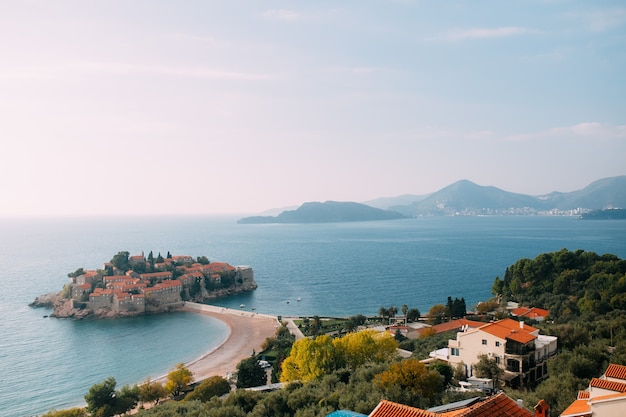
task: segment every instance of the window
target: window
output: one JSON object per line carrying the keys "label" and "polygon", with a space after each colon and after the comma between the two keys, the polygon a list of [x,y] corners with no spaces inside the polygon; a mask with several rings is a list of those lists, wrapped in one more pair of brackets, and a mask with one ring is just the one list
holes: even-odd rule
{"label": "window", "polygon": [[498,356],[495,357],[496,364],[500,364],[500,357]]}
{"label": "window", "polygon": [[486,339],[482,339],[482,345],[487,345],[487,340]]}
{"label": "window", "polygon": [[496,347],[499,347],[500,346],[500,342],[498,341],[496,341],[495,344]]}
{"label": "window", "polygon": [[451,348],[451,355],[454,356],[459,356],[460,352],[459,353],[459,348]]}

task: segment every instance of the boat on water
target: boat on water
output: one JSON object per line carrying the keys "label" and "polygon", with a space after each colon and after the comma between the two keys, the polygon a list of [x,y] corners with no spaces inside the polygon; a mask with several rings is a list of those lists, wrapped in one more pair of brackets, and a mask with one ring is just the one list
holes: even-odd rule
{"label": "boat on water", "polygon": [[244,308],[245,306],[245,304],[240,304],[240,308]]}
{"label": "boat on water", "polygon": [[295,300],[297,301],[301,301],[302,300],[301,297],[299,297]]}

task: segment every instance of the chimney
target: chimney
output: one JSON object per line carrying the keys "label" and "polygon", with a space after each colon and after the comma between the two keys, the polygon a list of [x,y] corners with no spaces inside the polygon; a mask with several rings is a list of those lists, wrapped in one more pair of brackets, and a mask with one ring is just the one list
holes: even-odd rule
{"label": "chimney", "polygon": [[535,410],[535,416],[538,417],[548,417],[548,411],[550,407],[546,401],[542,399],[537,404],[534,408]]}
{"label": "chimney", "polygon": [[524,329],[524,322],[522,321],[519,322],[520,328],[520,329]]}
{"label": "chimney", "polygon": [[516,404],[517,402],[518,407],[522,408],[523,409],[524,409],[523,400],[521,399],[517,399]]}

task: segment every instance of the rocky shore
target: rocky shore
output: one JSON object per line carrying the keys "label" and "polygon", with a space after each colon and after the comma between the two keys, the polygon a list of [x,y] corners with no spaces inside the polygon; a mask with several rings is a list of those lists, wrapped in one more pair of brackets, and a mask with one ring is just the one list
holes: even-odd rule
{"label": "rocky shore", "polygon": [[[85,303],[80,302],[76,300],[62,298],[59,293],[47,293],[37,297],[29,306],[36,308],[51,308],[54,310],[48,317],[75,319],[79,320],[88,318],[99,319],[110,319],[162,313],[182,310],[186,302],[173,303],[162,306],[152,306],[144,312],[122,311],[113,311],[106,308],[102,308],[95,310],[87,307]],[[257,288],[257,284],[253,281],[247,285],[217,290],[209,292],[204,291],[200,300],[193,300],[201,303],[203,300],[231,296],[247,291],[251,291]]]}

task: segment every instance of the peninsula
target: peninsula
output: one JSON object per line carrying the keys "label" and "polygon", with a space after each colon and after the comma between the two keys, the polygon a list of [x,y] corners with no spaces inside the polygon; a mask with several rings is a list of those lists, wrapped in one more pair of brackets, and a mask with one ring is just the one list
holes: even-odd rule
{"label": "peninsula", "polygon": [[391,220],[407,218],[405,216],[397,212],[375,208],[367,205],[353,202],[343,202],[328,201],[324,202],[311,202],[305,203],[295,210],[288,210],[284,211],[277,216],[257,216],[242,218],[237,222],[241,224],[287,223],[317,223],[363,221]]}
{"label": "peninsula", "polygon": [[113,257],[110,262],[105,262],[100,270],[85,270],[81,268],[67,275],[70,280],[59,293],[39,296],[30,306],[37,307],[50,307],[54,309],[51,317],[80,319],[89,317],[100,318],[111,318],[151,314],[183,309],[185,301],[202,302],[207,299],[235,294],[256,289],[252,268],[245,266],[233,266],[224,262],[211,262],[204,255],[197,258],[185,255],[172,255],[168,252],[166,257],[162,257],[160,253],[155,257],[151,251],[146,258],[143,253],[131,257],[129,252],[123,251]]}

